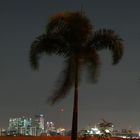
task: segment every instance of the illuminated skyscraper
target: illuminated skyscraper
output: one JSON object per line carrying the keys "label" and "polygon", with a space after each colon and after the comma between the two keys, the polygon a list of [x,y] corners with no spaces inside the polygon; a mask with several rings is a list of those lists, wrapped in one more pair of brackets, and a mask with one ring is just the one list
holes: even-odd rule
{"label": "illuminated skyscraper", "polygon": [[31,125],[32,127],[32,122],[31,118],[25,118],[24,116],[21,118],[10,118],[9,120],[9,124],[8,131],[11,136],[13,133],[17,134],[26,135],[30,135],[30,131],[29,133],[30,129]]}
{"label": "illuminated skyscraper", "polygon": [[6,132],[7,134],[5,135],[15,135],[13,136],[20,135],[26,135],[35,136],[46,135],[52,131],[56,130],[55,129],[54,124],[53,122],[46,122],[45,124],[44,119],[44,115],[40,114],[39,115],[35,115],[35,118],[32,120],[31,118],[27,118],[23,116],[24,117],[16,118],[10,118],[9,121],[9,126]]}
{"label": "illuminated skyscraper", "polygon": [[41,135],[39,134],[44,133],[44,115],[40,114],[38,115],[36,115],[35,118],[35,124],[37,135]]}

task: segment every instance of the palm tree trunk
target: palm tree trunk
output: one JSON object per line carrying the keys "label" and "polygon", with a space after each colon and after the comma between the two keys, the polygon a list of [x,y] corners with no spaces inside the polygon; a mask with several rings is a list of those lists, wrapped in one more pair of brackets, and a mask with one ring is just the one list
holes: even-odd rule
{"label": "palm tree trunk", "polygon": [[77,137],[78,125],[78,93],[79,95],[78,88],[78,80],[79,76],[78,78],[79,73],[78,75],[79,67],[78,60],[76,57],[75,64],[76,64],[75,69],[76,69],[75,72],[75,83],[74,98],[73,111],[72,126],[71,140],[77,140],[77,139],[78,135]]}

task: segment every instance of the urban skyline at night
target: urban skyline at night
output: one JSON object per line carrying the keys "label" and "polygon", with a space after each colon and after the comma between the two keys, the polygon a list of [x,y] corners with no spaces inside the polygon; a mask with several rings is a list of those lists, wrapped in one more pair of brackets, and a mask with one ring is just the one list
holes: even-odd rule
{"label": "urban skyline at night", "polygon": [[[71,129],[65,129],[64,127],[55,125],[55,122],[53,122],[46,120],[44,115],[42,114],[38,114],[34,116],[34,118],[23,116],[15,117],[13,118],[9,118],[8,127],[6,128],[0,128],[0,136],[70,136],[71,134]],[[112,123],[107,121],[107,120],[102,119],[94,125],[89,125],[79,130],[78,131],[78,135],[83,137],[84,136],[92,136],[96,137],[98,136],[111,137],[130,138],[139,138],[140,136],[140,132],[131,130],[131,128],[127,129],[119,129],[121,130],[116,129],[115,124]]]}
{"label": "urban skyline at night", "polygon": [[81,78],[79,101],[79,130],[87,126],[96,124],[99,120],[104,119],[116,124],[116,129],[130,128],[135,131],[140,131],[140,108],[139,110],[140,102],[139,103],[140,95],[140,84],[139,80],[140,74],[140,67],[139,63],[140,57],[140,38],[140,19],[139,15],[140,11],[139,4],[140,6],[140,1],[138,0],[129,1],[125,0],[121,1],[121,0],[114,1],[110,0],[103,1],[99,0],[72,0],[68,1],[62,0],[57,1],[41,0],[11,0],[0,0],[0,16],[1,20],[0,27],[0,67],[1,65],[0,74],[0,128],[8,128],[8,121],[11,116],[21,116],[21,114],[33,118],[35,114],[44,114],[46,120],[50,120],[56,124],[57,126],[60,125],[67,129],[71,129],[73,97],[73,88],[66,98],[53,106],[48,104],[47,99],[55,88],[57,79],[63,68],[64,58],[53,55],[51,56],[43,56],[40,61],[40,69],[36,72],[31,69],[29,61],[29,51],[32,43],[35,38],[44,32],[50,16],[56,13],[67,11],[81,11],[81,4],[85,13],[93,25],[93,30],[105,28],[113,29],[123,40],[124,46],[124,55],[120,63],[116,66],[111,66],[111,57],[110,52],[106,51],[100,52],[101,60],[102,61],[101,70],[98,82],[95,84],[88,83],[86,78],[87,76],[85,71]]}

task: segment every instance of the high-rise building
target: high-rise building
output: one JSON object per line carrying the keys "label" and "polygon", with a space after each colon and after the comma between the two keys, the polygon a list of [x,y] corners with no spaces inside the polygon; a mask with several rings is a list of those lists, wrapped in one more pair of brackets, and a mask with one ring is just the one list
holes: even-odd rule
{"label": "high-rise building", "polygon": [[31,118],[27,118],[23,116],[24,117],[14,118],[10,118],[9,121],[9,126],[6,132],[6,135],[29,135],[34,136],[47,135],[51,133],[53,131],[54,133],[55,129],[54,124],[53,122],[48,122],[47,120],[46,124],[44,120],[44,115],[40,114],[39,115],[35,115],[35,118],[32,120]]}
{"label": "high-rise building", "polygon": [[30,127],[30,135],[32,136],[36,136],[37,132],[36,131],[36,127]]}
{"label": "high-rise building", "polygon": [[32,125],[32,119],[30,118],[25,118],[24,116],[20,118],[10,118],[9,120],[9,124],[8,131],[9,135],[17,134],[20,135],[30,135],[30,128]]}
{"label": "high-rise building", "polygon": [[37,135],[41,135],[41,133],[44,133],[44,115],[40,114],[38,115],[36,115],[35,118],[35,123],[34,121],[35,124]]}

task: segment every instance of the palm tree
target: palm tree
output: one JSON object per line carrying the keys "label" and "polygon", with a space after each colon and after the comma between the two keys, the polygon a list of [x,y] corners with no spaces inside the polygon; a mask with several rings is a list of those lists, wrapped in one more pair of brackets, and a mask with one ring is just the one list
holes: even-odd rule
{"label": "palm tree", "polygon": [[63,76],[60,77],[58,87],[54,91],[52,95],[48,100],[52,105],[58,101],[68,95],[69,90],[74,86],[74,101],[73,108],[72,129],[72,140],[77,140],[78,114],[78,101],[79,91],[78,91],[80,76],[83,66],[87,67],[88,72],[91,82],[96,82],[99,74],[100,62],[98,51],[104,49],[108,49],[112,52],[113,64],[117,64],[121,58],[123,54],[123,48],[122,39],[112,30],[105,29],[101,29],[96,31],[92,30],[92,26],[89,20],[86,15],[81,12],[64,12],[51,16],[47,25],[45,33],[36,38],[34,42],[32,43],[30,51],[30,61],[31,67],[36,71],[39,67],[39,62],[40,56],[44,53],[47,55],[55,54],[64,57],[65,61],[65,67],[63,71]]}
{"label": "palm tree", "polygon": [[111,135],[111,133],[113,129],[113,123],[107,121],[103,119],[102,118],[102,122],[100,124],[99,122],[100,131],[102,132],[102,136],[105,137],[110,137]]}

